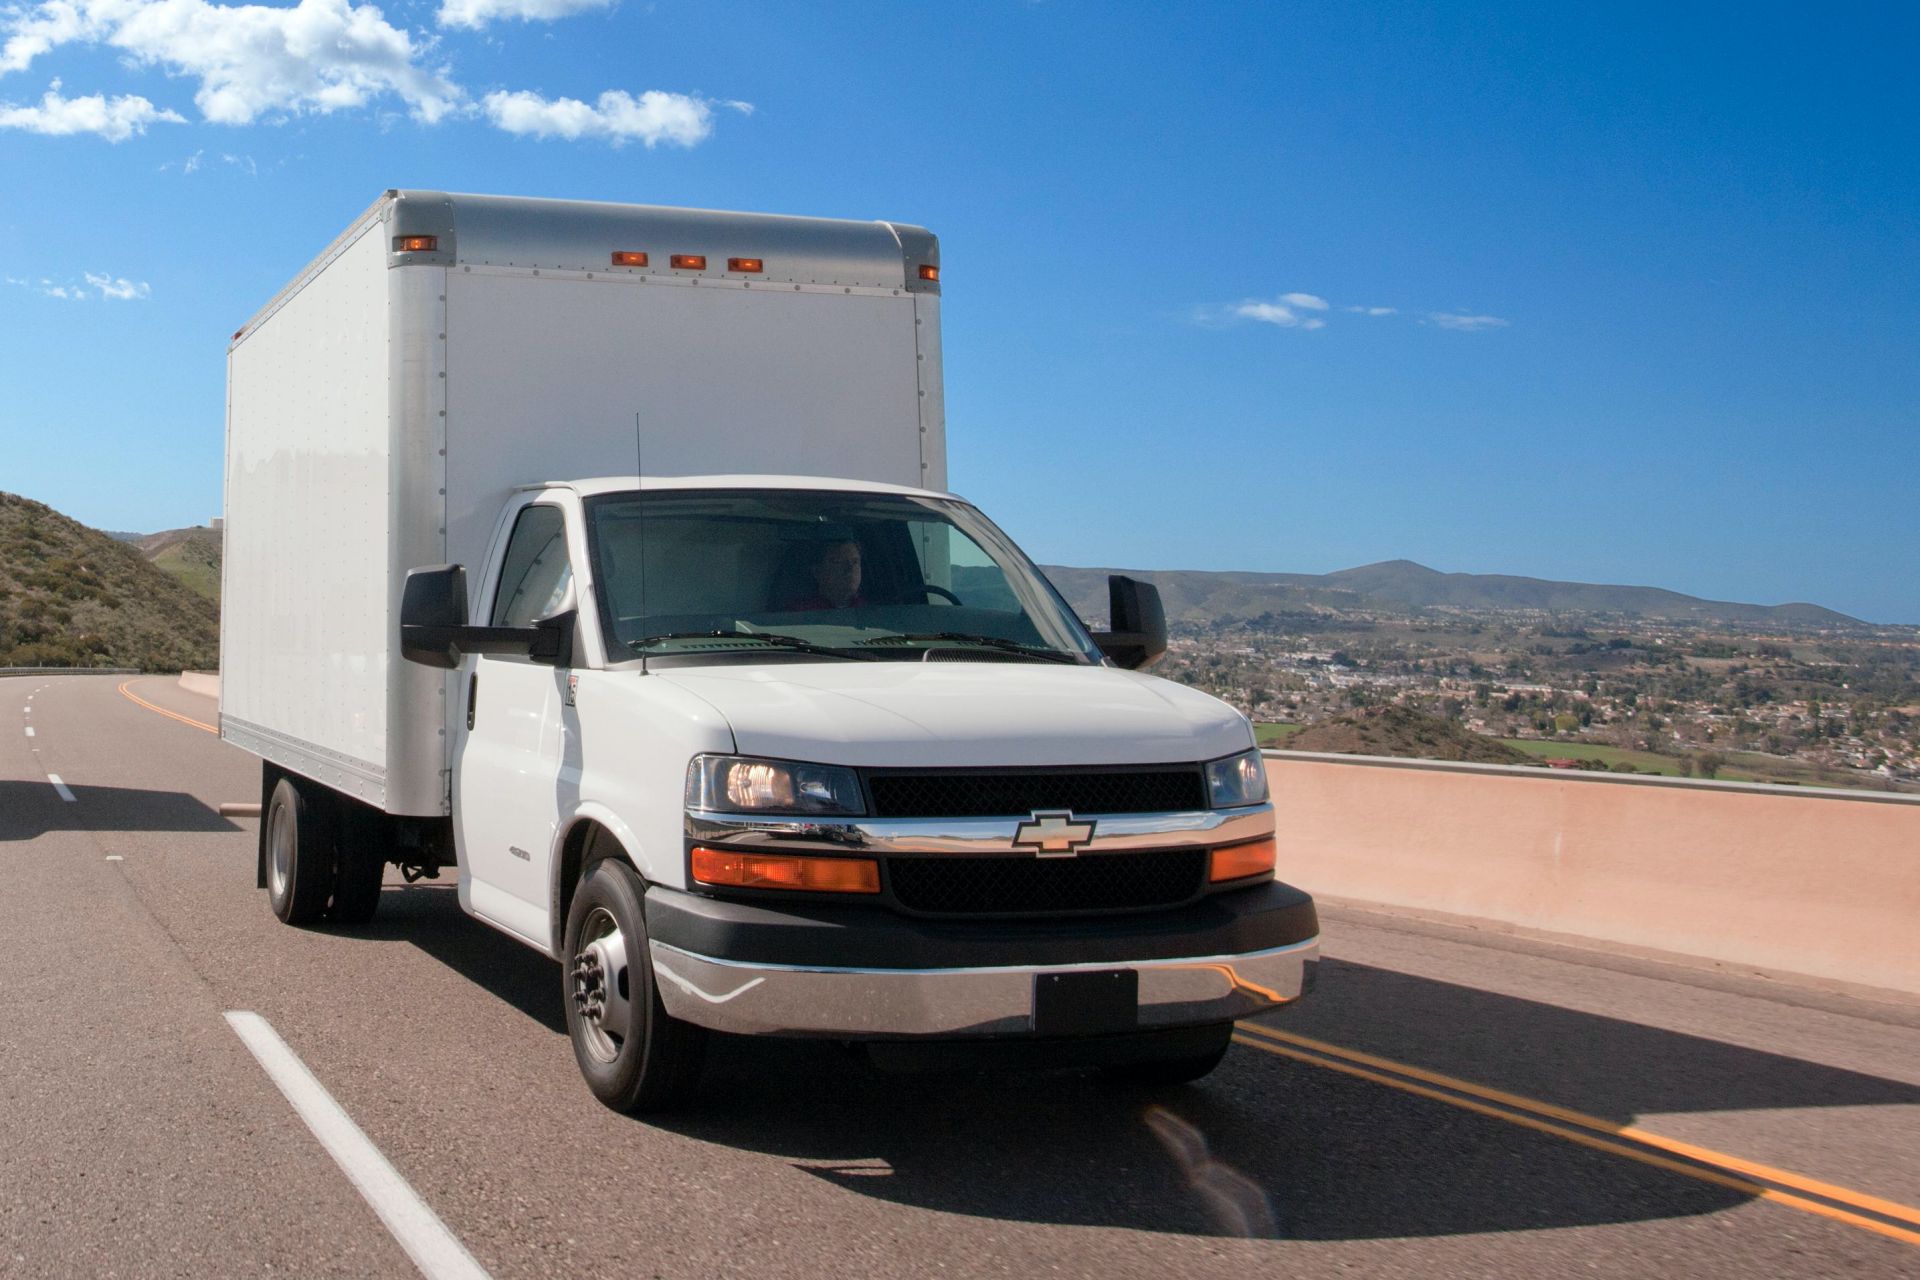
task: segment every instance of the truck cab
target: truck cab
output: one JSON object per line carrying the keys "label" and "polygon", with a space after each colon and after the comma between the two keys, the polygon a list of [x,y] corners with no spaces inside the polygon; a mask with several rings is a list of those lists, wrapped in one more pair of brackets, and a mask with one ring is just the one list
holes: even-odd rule
{"label": "truck cab", "polygon": [[[407,656],[456,666],[466,698],[454,755],[454,828],[463,908],[563,963],[568,1020],[583,1073],[606,1102],[629,1108],[672,1092],[686,1069],[673,1058],[701,1029],[877,1042],[947,1042],[1042,1041],[1068,1058],[1167,1077],[1201,1073],[1227,1048],[1232,1020],[1298,997],[1317,951],[1317,926],[1308,896],[1274,880],[1275,834],[1263,767],[1245,718],[1210,696],[1118,666],[1101,648],[1156,657],[1164,637],[1091,634],[1017,547],[974,508],[947,493],[788,476],[600,479],[526,489],[505,508],[468,612],[401,618]],[[458,602],[466,570],[442,566],[418,574],[418,598]],[[1120,609],[1138,608],[1139,584],[1122,583]]]}

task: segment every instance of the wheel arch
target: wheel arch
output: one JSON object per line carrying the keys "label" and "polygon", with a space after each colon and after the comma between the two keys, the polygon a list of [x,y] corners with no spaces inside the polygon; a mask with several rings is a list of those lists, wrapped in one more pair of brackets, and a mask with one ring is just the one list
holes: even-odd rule
{"label": "wheel arch", "polygon": [[551,954],[562,955],[566,922],[573,896],[587,868],[609,856],[625,860],[646,881],[651,879],[645,859],[639,854],[639,843],[630,828],[605,806],[589,802],[582,805],[560,829],[551,858],[552,880],[550,887],[550,936]]}

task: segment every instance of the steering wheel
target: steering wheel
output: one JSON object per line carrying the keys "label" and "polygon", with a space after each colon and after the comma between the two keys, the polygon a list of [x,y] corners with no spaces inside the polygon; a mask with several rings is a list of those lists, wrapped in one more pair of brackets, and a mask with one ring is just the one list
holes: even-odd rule
{"label": "steering wheel", "polygon": [[957,595],[948,589],[932,584],[923,584],[922,589],[925,593],[937,595],[944,598],[955,606],[962,606],[963,603]]}

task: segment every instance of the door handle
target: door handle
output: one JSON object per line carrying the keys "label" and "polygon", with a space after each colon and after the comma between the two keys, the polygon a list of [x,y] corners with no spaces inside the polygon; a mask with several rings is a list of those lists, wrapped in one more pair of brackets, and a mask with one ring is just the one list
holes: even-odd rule
{"label": "door handle", "polygon": [[477,672],[471,674],[467,694],[466,726],[469,731],[474,730],[477,705]]}

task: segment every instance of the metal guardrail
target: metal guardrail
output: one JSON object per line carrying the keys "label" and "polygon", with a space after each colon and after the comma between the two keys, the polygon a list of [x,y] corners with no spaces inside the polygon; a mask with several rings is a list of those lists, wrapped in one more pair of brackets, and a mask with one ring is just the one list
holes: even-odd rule
{"label": "metal guardrail", "polygon": [[1842,788],[1673,777],[1527,765],[1509,765],[1262,748],[1264,759],[1339,764],[1426,771],[1503,776],[1553,781],[1567,781],[1645,787],[1658,787],[1911,805],[1920,805],[1920,795],[1858,788]]}
{"label": "metal guardrail", "polygon": [[136,675],[143,674],[139,669],[96,667],[0,667],[0,677],[43,675]]}

